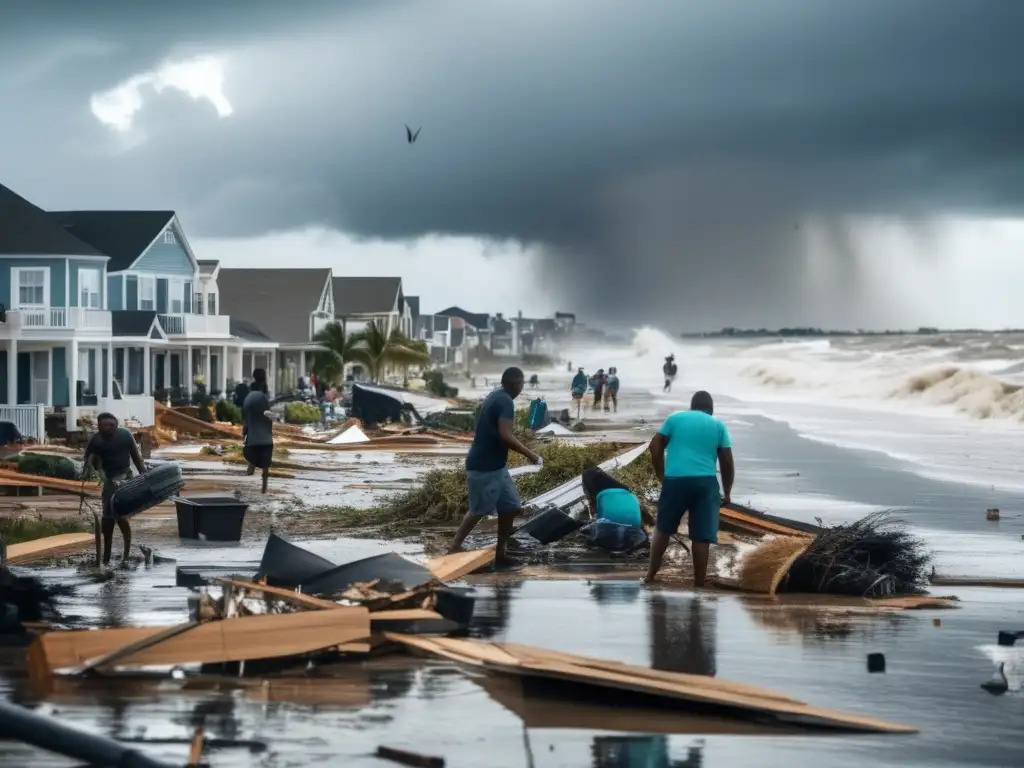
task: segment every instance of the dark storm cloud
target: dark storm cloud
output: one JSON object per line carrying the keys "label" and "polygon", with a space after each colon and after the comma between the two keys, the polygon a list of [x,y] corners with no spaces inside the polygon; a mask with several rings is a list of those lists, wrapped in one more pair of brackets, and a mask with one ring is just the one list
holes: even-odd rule
{"label": "dark storm cloud", "polygon": [[[839,219],[849,213],[908,215],[914,223],[945,212],[1017,212],[1024,197],[1024,56],[1018,38],[1024,22],[1021,0],[780,0],[508,1],[426,0],[406,3],[252,3],[242,15],[233,3],[176,4],[38,3],[12,27],[22,39],[94,29],[114,50],[79,55],[75,73],[36,80],[34,96],[20,92],[30,121],[0,126],[0,135],[22,138],[26,149],[3,163],[10,182],[49,205],[128,205],[144,199],[180,210],[194,234],[244,236],[311,224],[333,226],[359,235],[401,238],[436,232],[540,242],[550,251],[544,273],[571,300],[613,319],[635,319],[637,302],[647,302],[646,317],[686,325],[851,321],[864,311],[855,246]],[[87,113],[88,95],[155,65],[164,56],[191,50],[229,53],[226,92],[236,114],[219,121],[208,103],[150,94],[138,118],[145,145],[110,156],[111,137]],[[808,221],[813,219],[845,292],[821,300],[804,280]],[[424,126],[415,146],[405,144],[403,123]]]}

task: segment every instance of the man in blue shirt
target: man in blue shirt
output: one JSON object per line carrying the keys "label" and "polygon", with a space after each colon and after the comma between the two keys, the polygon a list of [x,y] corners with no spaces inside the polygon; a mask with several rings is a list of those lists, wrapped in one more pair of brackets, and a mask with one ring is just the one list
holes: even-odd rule
{"label": "man in blue shirt", "polygon": [[[685,513],[689,512],[689,534],[692,544],[695,586],[704,587],[707,572],[710,544],[717,543],[720,504],[730,504],[735,472],[730,436],[724,424],[713,417],[713,400],[709,393],[701,391],[692,396],[690,410],[676,412],[668,417],[651,442],[650,449],[655,472],[662,484],[655,534],[652,538],[649,568],[644,581],[650,583],[655,579],[671,536],[675,534]],[[721,468],[723,491],[720,495],[715,463]]]}
{"label": "man in blue shirt", "polygon": [[483,401],[477,419],[474,438],[466,459],[469,509],[453,539],[449,552],[459,552],[467,535],[475,528],[481,517],[497,513],[498,517],[498,535],[495,553],[495,563],[501,567],[516,563],[506,555],[506,547],[513,529],[514,518],[521,512],[521,504],[516,487],[507,467],[509,448],[521,454],[531,463],[542,465],[541,457],[520,443],[514,433],[514,398],[520,394],[524,385],[524,374],[518,367],[510,367],[503,372],[500,388],[493,391]]}

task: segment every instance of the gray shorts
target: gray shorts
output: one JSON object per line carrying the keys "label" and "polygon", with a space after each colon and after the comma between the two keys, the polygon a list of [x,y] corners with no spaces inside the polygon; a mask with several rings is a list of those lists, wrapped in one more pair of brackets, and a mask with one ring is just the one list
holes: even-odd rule
{"label": "gray shorts", "polygon": [[470,514],[477,516],[485,516],[493,514],[514,514],[521,511],[521,501],[513,480],[506,467],[496,471],[467,471],[467,478]]}

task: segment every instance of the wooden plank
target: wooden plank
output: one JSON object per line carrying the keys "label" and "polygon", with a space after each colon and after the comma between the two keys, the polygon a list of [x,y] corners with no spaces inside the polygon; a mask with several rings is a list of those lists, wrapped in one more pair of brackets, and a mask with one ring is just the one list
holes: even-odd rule
{"label": "wooden plank", "polygon": [[946,609],[959,608],[957,597],[939,597],[923,595],[924,596],[907,596],[870,599],[872,605],[899,610]]}
{"label": "wooden plank", "polygon": [[456,553],[442,556],[429,560],[426,565],[431,572],[438,581],[445,582],[456,580],[491,563],[496,553],[493,548],[489,548]]}
{"label": "wooden plank", "polygon": [[814,538],[813,534],[783,525],[752,515],[748,515],[726,507],[720,507],[720,516],[722,520],[736,525],[752,532],[771,533],[789,536],[798,536],[808,538]]}
{"label": "wooden plank", "polygon": [[35,486],[64,491],[79,495],[99,495],[100,487],[98,483],[75,481],[25,473],[14,470],[0,469],[0,479],[12,480],[18,482],[28,483]]}
{"label": "wooden plank", "polygon": [[[370,638],[369,611],[360,607],[345,607],[334,610],[322,610],[285,614],[249,616],[209,622],[121,659],[121,666],[170,666],[191,663],[221,663],[304,654]],[[150,627],[60,632],[49,632],[36,639],[38,650],[29,654],[40,661],[32,665],[49,671],[78,666],[89,660],[152,634],[165,631],[164,627]]]}
{"label": "wooden plank", "polygon": [[120,647],[88,661],[76,670],[75,674],[85,674],[105,666],[113,665],[119,660],[183,633],[199,625],[199,622],[189,622],[169,627],[161,631],[148,635],[140,640]]}
{"label": "wooden plank", "polygon": [[649,669],[556,653],[520,645],[505,646],[477,641],[446,638],[419,638],[387,632],[387,637],[408,647],[501,672],[557,679],[739,710],[758,715],[770,714],[785,722],[809,726],[828,727],[868,732],[917,733],[915,729],[874,719],[819,709],[768,690],[755,688],[713,678],[693,680],[694,676],[668,672],[652,673]]}
{"label": "wooden plank", "polygon": [[94,534],[84,532],[57,535],[9,545],[7,553],[7,563],[12,564],[22,563],[37,559],[81,550],[94,542]]}
{"label": "wooden plank", "polygon": [[201,725],[196,729],[190,749],[189,756],[187,764],[188,768],[195,768],[199,766],[204,744],[204,730]]}
{"label": "wooden plank", "polygon": [[321,610],[334,609],[346,607],[334,602],[307,595],[288,589],[258,584],[254,582],[239,579],[219,578],[215,582],[222,585],[226,585],[249,592],[258,592],[271,597],[277,598],[298,607],[314,610]]}
{"label": "wooden plank", "polygon": [[384,610],[371,613],[370,617],[371,623],[394,621],[427,620],[444,620],[443,616],[434,611],[423,609],[399,609],[397,610]]}
{"label": "wooden plank", "polygon": [[972,577],[950,577],[934,576],[930,581],[933,586],[978,587],[1007,588],[1024,588],[1024,579],[1000,578],[989,579]]}

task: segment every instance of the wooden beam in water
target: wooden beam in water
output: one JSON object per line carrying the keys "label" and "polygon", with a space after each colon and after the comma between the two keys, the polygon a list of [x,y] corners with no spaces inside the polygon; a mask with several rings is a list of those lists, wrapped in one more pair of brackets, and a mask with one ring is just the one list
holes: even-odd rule
{"label": "wooden beam in water", "polygon": [[76,533],[60,534],[11,545],[7,546],[7,564],[15,564],[29,562],[43,558],[79,551],[94,542],[94,533]]}

